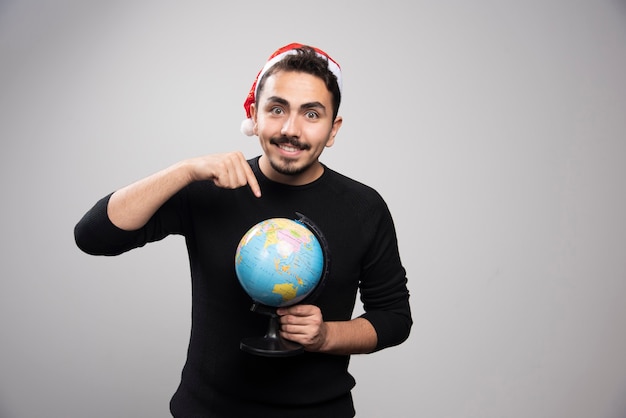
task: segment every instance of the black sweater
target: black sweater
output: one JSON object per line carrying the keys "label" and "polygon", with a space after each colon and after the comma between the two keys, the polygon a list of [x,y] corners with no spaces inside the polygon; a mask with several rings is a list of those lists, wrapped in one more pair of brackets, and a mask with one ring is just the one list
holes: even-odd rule
{"label": "black sweater", "polygon": [[234,271],[234,255],[240,239],[250,227],[263,220],[276,217],[297,218],[296,212],[302,213],[319,227],[327,240],[331,263],[330,272],[322,293],[314,303],[319,306],[326,321],[350,320],[358,289],[361,293],[365,318],[371,322],[377,332],[378,350],[401,343],[408,337],[412,324],[405,270],[401,264],[393,221],[385,202],[375,190],[325,167],[324,174],[313,183],[302,186],[289,186],[270,181],[258,169],[258,157],[249,161],[261,186],[262,198],[255,198],[248,187],[231,190],[218,188],[211,182],[196,182],[186,187],[165,203],[143,228],[136,231],[124,231],[112,225],[106,213],[109,195],[99,201],[75,226],[75,238],[78,246],[87,253],[97,255],[116,255],[172,234],[185,236],[189,256],[192,284],[192,326],[187,360],[182,373],[181,383],[171,402],[171,411],[175,417],[343,417],[352,417],[354,413],[350,392],[355,383],[348,371],[349,356],[308,353],[286,358],[260,357],[241,351],[238,346],[243,337],[261,336],[267,331],[268,317],[250,311],[252,301],[240,286]]}

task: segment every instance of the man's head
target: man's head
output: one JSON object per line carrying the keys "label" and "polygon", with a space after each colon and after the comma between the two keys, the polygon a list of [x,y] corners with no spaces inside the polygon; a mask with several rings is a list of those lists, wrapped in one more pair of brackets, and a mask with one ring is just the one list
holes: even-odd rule
{"label": "man's head", "polygon": [[341,97],[341,73],[338,65],[319,50],[301,45],[284,51],[278,50],[258,75],[244,106],[249,120],[247,135],[257,135],[264,152],[259,162],[261,170],[266,176],[275,181],[287,184],[298,185],[306,184],[320,177],[324,170],[319,158],[324,149],[333,145],[338,131],[342,124],[342,118],[337,114]]}
{"label": "man's head", "polygon": [[250,106],[256,102],[257,98],[261,94],[267,78],[279,71],[291,71],[309,74],[319,78],[324,82],[333,99],[333,119],[337,117],[341,100],[342,84],[342,76],[340,66],[330,56],[320,49],[310,46],[297,43],[292,43],[276,50],[270,57],[257,76],[244,103],[247,119],[242,123],[241,130],[247,136],[253,136],[253,123],[250,117]]}

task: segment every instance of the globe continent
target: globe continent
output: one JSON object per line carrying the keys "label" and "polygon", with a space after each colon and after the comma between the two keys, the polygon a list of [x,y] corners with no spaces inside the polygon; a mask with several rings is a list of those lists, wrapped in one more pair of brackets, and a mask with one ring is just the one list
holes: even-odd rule
{"label": "globe continent", "polygon": [[239,242],[235,257],[235,268],[238,279],[242,287],[254,301],[273,307],[289,306],[300,302],[314,290],[322,277],[324,266],[324,252],[316,236],[301,222],[284,218],[272,218],[261,222],[249,229]]}

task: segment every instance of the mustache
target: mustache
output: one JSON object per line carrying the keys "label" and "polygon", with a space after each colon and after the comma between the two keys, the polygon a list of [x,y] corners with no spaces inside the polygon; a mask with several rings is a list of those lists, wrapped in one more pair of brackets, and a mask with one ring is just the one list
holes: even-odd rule
{"label": "mustache", "polygon": [[280,137],[276,137],[270,138],[270,144],[275,145],[284,145],[286,144],[298,148],[302,150],[307,150],[311,147],[309,145],[301,142],[296,138],[292,137],[282,136]]}

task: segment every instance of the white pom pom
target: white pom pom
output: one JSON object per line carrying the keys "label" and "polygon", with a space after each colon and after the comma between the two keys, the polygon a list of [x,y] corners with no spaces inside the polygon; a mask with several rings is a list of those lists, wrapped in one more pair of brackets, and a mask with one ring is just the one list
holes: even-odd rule
{"label": "white pom pom", "polygon": [[253,136],[254,134],[254,123],[252,119],[248,118],[243,121],[240,128],[242,133],[247,136]]}

